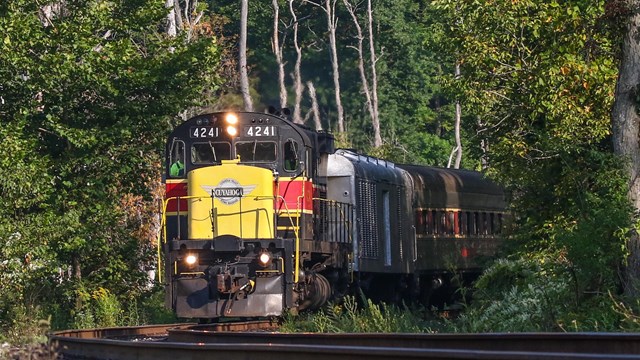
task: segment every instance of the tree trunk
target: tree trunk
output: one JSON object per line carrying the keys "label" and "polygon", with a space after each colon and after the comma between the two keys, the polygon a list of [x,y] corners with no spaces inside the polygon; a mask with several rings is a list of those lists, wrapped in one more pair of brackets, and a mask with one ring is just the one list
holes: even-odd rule
{"label": "tree trunk", "polygon": [[[79,285],[82,279],[81,269],[79,255],[73,253],[72,258],[72,277],[76,284]],[[75,301],[75,309],[78,310],[82,308],[82,299],[80,295],[81,294],[77,294]]]}
{"label": "tree trunk", "polygon": [[293,37],[295,50],[297,55],[293,73],[292,75],[294,83],[295,95],[295,102],[293,112],[293,119],[294,123],[302,124],[301,109],[301,102],[302,98],[303,88],[301,77],[301,69],[302,51],[300,46],[298,42],[298,21],[297,16],[293,8],[293,0],[289,0],[289,5],[290,10],[293,20]]}
{"label": "tree trunk", "polygon": [[[456,158],[454,168],[459,170],[462,157],[462,148],[460,132],[461,122],[461,107],[459,99],[456,99],[455,116],[455,127],[454,132],[455,130],[456,152]],[[460,76],[460,64],[456,62],[455,71],[455,76],[457,80]]]}
{"label": "tree trunk", "polygon": [[319,108],[315,87],[311,81],[307,81],[307,86],[311,100],[312,104],[311,110],[313,117],[316,131],[317,130],[322,130],[322,125],[320,117]]}
{"label": "tree trunk", "polygon": [[[640,25],[640,0],[626,0],[627,5],[630,12],[629,18],[625,19],[626,27],[623,41],[621,62],[612,115],[612,131],[614,152],[626,161],[629,180],[628,198],[636,210],[640,211],[640,138],[639,129],[640,117],[638,113],[638,96],[640,89],[640,46],[638,40]],[[629,257],[627,263],[625,283],[625,293],[632,296],[640,295],[640,243],[638,234],[634,231],[630,236],[628,243]]]}
{"label": "tree trunk", "polygon": [[278,80],[280,92],[279,94],[280,108],[285,108],[287,105],[287,90],[285,84],[285,73],[284,69],[285,65],[283,61],[282,55],[283,51],[279,41],[279,7],[278,0],[273,0],[272,3],[274,10],[273,34],[272,45],[272,50],[276,58],[278,69]]}
{"label": "tree trunk", "polygon": [[[179,31],[183,29],[184,29],[184,24],[181,11],[180,2],[179,0],[174,0],[174,9],[176,26],[178,30]],[[185,15],[188,10],[188,4],[187,2],[187,7],[185,10]],[[189,18],[188,17],[184,20],[188,22]]]}
{"label": "tree trunk", "polygon": [[248,0],[241,0],[241,27],[240,32],[239,55],[240,86],[240,90],[244,101],[244,109],[247,111],[253,111],[253,105],[249,89],[249,85],[247,65],[247,50],[246,46],[247,42]]}
{"label": "tree trunk", "polygon": [[327,15],[327,24],[329,33],[331,60],[333,75],[333,79],[335,91],[335,97],[338,119],[337,117],[338,127],[338,132],[343,134],[345,130],[343,109],[341,101],[341,96],[340,81],[336,39],[337,17],[335,13],[336,0],[325,0],[325,11]]}
{"label": "tree trunk", "polygon": [[165,4],[165,8],[170,9],[168,16],[167,14],[167,27],[166,32],[169,37],[174,37],[177,35],[176,18],[174,0],[166,0]]}
{"label": "tree trunk", "polygon": [[[443,122],[442,117],[443,119],[442,111],[438,111],[438,116],[435,117],[433,127],[433,131],[434,135],[438,137],[442,137],[442,124]],[[440,97],[436,97],[436,109],[441,109]],[[437,73],[440,74],[442,73],[442,66],[439,64],[437,64]]]}
{"label": "tree trunk", "polygon": [[327,18],[327,27],[329,34],[330,52],[332,69],[337,113],[338,133],[340,139],[344,134],[345,129],[344,120],[344,112],[341,100],[341,94],[337,51],[336,32],[338,19],[335,12],[337,0],[324,0],[324,7],[319,3],[308,0],[302,0],[303,2],[322,8],[326,14]]}
{"label": "tree trunk", "polygon": [[377,75],[376,66],[377,60],[374,47],[373,26],[373,22],[372,5],[371,0],[368,0],[367,7],[369,36],[370,58],[372,94],[372,107],[373,109],[372,122],[374,130],[374,147],[378,147],[382,146],[382,142],[378,109],[377,80]]}
{"label": "tree trunk", "polygon": [[46,27],[53,25],[53,19],[60,15],[64,6],[64,1],[57,1],[59,2],[54,2],[40,7],[38,16],[43,26]]}
{"label": "tree trunk", "polygon": [[[362,30],[355,12],[355,7],[346,0],[342,0],[352,18],[357,32],[357,42],[358,44],[356,49],[358,54],[358,67],[361,79],[363,91],[364,95],[365,95],[366,105],[374,127],[374,135],[376,130],[375,123],[375,115],[369,83],[366,73],[364,63],[364,58],[363,45],[364,35],[362,34]],[[375,145],[375,139],[374,141],[374,146],[377,147],[381,145]],[[379,126],[378,128],[378,136],[379,134]]]}

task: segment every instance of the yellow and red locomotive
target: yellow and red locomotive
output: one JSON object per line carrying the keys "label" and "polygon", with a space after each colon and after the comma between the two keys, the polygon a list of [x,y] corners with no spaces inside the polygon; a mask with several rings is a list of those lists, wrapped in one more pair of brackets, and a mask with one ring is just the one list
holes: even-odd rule
{"label": "yellow and red locomotive", "polygon": [[373,297],[391,301],[401,298],[426,299],[433,289],[446,282],[446,273],[453,271],[478,273],[480,256],[493,255],[497,246],[505,208],[504,194],[499,187],[476,172],[409,165],[400,165],[345,150],[335,150],[332,136],[294,123],[279,114],[243,112],[221,112],[197,116],[174,128],[166,144],[166,193],[163,217],[164,280],[167,288],[166,305],[180,317],[203,318],[277,316],[286,310],[295,311],[318,308],[333,297],[338,297],[357,286]]}

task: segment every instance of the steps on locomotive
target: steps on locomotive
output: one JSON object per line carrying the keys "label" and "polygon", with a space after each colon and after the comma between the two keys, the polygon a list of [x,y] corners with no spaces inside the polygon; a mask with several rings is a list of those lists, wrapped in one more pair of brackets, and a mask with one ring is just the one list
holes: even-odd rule
{"label": "steps on locomotive", "polygon": [[301,212],[285,211],[277,214],[277,230],[291,230],[298,231],[300,228],[300,224]]}

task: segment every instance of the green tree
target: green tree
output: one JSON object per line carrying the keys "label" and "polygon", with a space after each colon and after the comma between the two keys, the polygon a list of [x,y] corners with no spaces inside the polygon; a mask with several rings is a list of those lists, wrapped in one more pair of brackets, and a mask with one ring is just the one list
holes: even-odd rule
{"label": "green tree", "polygon": [[[184,37],[168,38],[159,31],[167,14],[163,1],[147,0],[82,1],[72,0],[56,3],[51,8],[41,7],[34,2],[19,0],[0,4],[0,119],[3,123],[0,156],[5,170],[0,176],[0,193],[7,206],[0,209],[0,270],[5,278],[0,283],[0,305],[4,310],[19,307],[40,308],[43,314],[57,306],[56,315],[62,318],[81,306],[82,293],[102,286],[121,296],[134,296],[144,290],[149,281],[145,272],[152,264],[153,246],[145,227],[153,214],[153,190],[159,186],[163,139],[172,122],[171,118],[186,108],[199,104],[216,87],[219,56],[216,40],[205,29],[188,43]],[[0,327],[6,327],[16,320],[10,315],[0,315]]]}
{"label": "green tree", "polygon": [[[439,78],[453,64],[448,54],[439,51],[435,44],[441,33],[433,22],[437,19],[427,1],[402,1],[375,1],[375,8],[377,39],[383,55],[379,58],[381,117],[387,146],[393,148],[392,153],[384,154],[397,161],[442,166],[446,166],[453,142],[453,117],[451,101],[447,97],[439,83]],[[473,160],[465,157],[467,167],[473,167]],[[399,153],[398,148],[405,150]]]}
{"label": "green tree", "polygon": [[434,0],[433,4],[440,13],[442,28],[448,35],[441,47],[459,62],[463,74],[459,80],[451,76],[445,82],[446,86],[463,101],[464,108],[478,117],[484,127],[475,129],[489,145],[489,163],[491,170],[510,190],[522,247],[518,251],[552,255],[569,264],[576,274],[576,291],[581,297],[587,293],[615,289],[618,268],[623,256],[620,229],[629,228],[629,204],[624,198],[623,175],[613,156],[610,144],[610,112],[616,75],[613,46],[603,20],[605,1],[554,1],[544,2],[525,0],[503,2]]}

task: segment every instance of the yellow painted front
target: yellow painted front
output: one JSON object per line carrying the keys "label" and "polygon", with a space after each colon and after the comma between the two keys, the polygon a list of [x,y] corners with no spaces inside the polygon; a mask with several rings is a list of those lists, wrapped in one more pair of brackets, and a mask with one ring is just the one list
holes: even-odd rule
{"label": "yellow painted front", "polygon": [[[274,195],[273,174],[269,169],[240,165],[235,161],[223,161],[222,165],[196,169],[188,173],[188,194],[195,197],[188,201],[188,230],[190,239],[208,239],[222,235],[233,235],[242,238],[274,238]],[[238,188],[242,188],[242,197],[230,196],[224,197]],[[214,195],[212,210],[212,191]]]}

